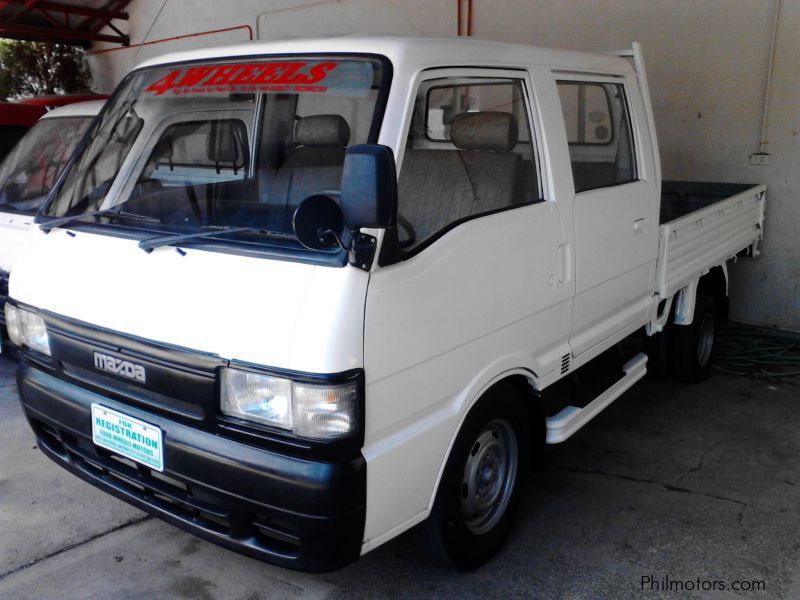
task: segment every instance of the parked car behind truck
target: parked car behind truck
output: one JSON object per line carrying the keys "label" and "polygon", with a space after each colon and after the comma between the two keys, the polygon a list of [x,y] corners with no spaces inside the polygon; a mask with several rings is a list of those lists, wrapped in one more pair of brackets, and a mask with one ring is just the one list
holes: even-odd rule
{"label": "parked car behind truck", "polygon": [[[647,355],[620,342],[668,330],[674,373],[684,379],[699,380],[708,367],[718,322],[727,301],[727,261],[741,252],[756,256],[763,225],[764,186],[663,183],[643,60],[637,47],[621,56],[576,53],[481,41],[352,37],[251,44],[171,55],[147,62],[127,75],[103,112],[82,157],[74,160],[37,220],[41,228],[15,268],[6,315],[25,351],[17,376],[23,407],[42,450],[56,462],[90,483],[202,538],[281,566],[314,571],[337,569],[420,522],[433,553],[460,568],[475,568],[494,555],[514,524],[523,470],[547,443],[563,442],[646,373]],[[97,166],[112,155],[122,162],[115,172]]]}
{"label": "parked car behind truck", "polygon": [[102,99],[106,96],[90,94],[69,94],[65,95],[52,95],[25,99],[18,102],[0,102],[0,162],[6,157],[27,132],[43,116],[50,110],[75,103]]}
{"label": "parked car behind truck", "polygon": [[[28,132],[5,160],[0,163],[0,306],[4,306],[8,293],[8,282],[11,270],[34,225],[34,218],[90,124],[103,106],[104,100],[94,100],[62,106],[45,113],[34,127]],[[6,341],[5,318],[3,313],[0,317],[0,342]]]}

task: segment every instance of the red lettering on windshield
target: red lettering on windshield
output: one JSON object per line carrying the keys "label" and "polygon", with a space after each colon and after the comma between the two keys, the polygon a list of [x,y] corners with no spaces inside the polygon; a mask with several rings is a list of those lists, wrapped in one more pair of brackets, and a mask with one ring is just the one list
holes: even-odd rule
{"label": "red lettering on windshield", "polygon": [[290,62],[273,62],[258,64],[239,64],[195,67],[174,70],[144,90],[158,96],[168,92],[178,94],[238,92],[240,86],[250,92],[271,91],[326,92],[328,87],[309,85],[321,82],[338,66],[335,62],[316,63],[309,67],[307,62],[294,61]]}

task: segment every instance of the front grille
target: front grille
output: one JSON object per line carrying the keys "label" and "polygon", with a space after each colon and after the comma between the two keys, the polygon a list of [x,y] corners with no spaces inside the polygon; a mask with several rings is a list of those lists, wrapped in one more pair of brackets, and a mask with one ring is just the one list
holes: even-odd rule
{"label": "front grille", "polygon": [[226,537],[237,540],[248,540],[252,544],[264,550],[290,558],[301,556],[300,538],[291,526],[272,515],[265,514],[261,511],[225,506],[225,501],[216,494],[196,484],[181,481],[119,456],[96,446],[87,439],[76,437],[36,419],[33,424],[41,445],[62,460],[72,464],[92,479],[102,482],[163,512]]}
{"label": "front grille", "polygon": [[4,302],[7,297],[9,292],[9,273],[5,271],[0,271],[0,297]]}

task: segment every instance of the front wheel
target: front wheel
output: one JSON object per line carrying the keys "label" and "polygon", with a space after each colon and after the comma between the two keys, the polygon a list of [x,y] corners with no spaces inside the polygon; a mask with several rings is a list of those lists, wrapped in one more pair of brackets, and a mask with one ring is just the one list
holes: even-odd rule
{"label": "front wheel", "polygon": [[519,392],[512,385],[501,383],[480,400],[469,414],[454,444],[441,481],[432,512],[422,531],[426,542],[434,557],[450,565],[467,570],[473,570],[488,561],[502,545],[511,529],[530,450],[528,422]]}
{"label": "front wheel", "polygon": [[675,325],[670,331],[672,342],[670,350],[671,354],[672,372],[677,380],[687,382],[698,382],[704,379],[710,369],[715,346],[717,329],[717,319],[714,300],[707,296],[698,296],[695,307],[695,312],[692,324],[687,326]]}

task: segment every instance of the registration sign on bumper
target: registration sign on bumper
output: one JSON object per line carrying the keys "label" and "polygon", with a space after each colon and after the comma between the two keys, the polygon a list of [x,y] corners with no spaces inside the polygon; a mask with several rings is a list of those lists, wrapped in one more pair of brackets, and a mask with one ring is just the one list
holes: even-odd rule
{"label": "registration sign on bumper", "polygon": [[163,459],[163,434],[160,428],[149,424],[98,404],[91,404],[93,442],[97,445],[139,463],[161,472],[164,468]]}

